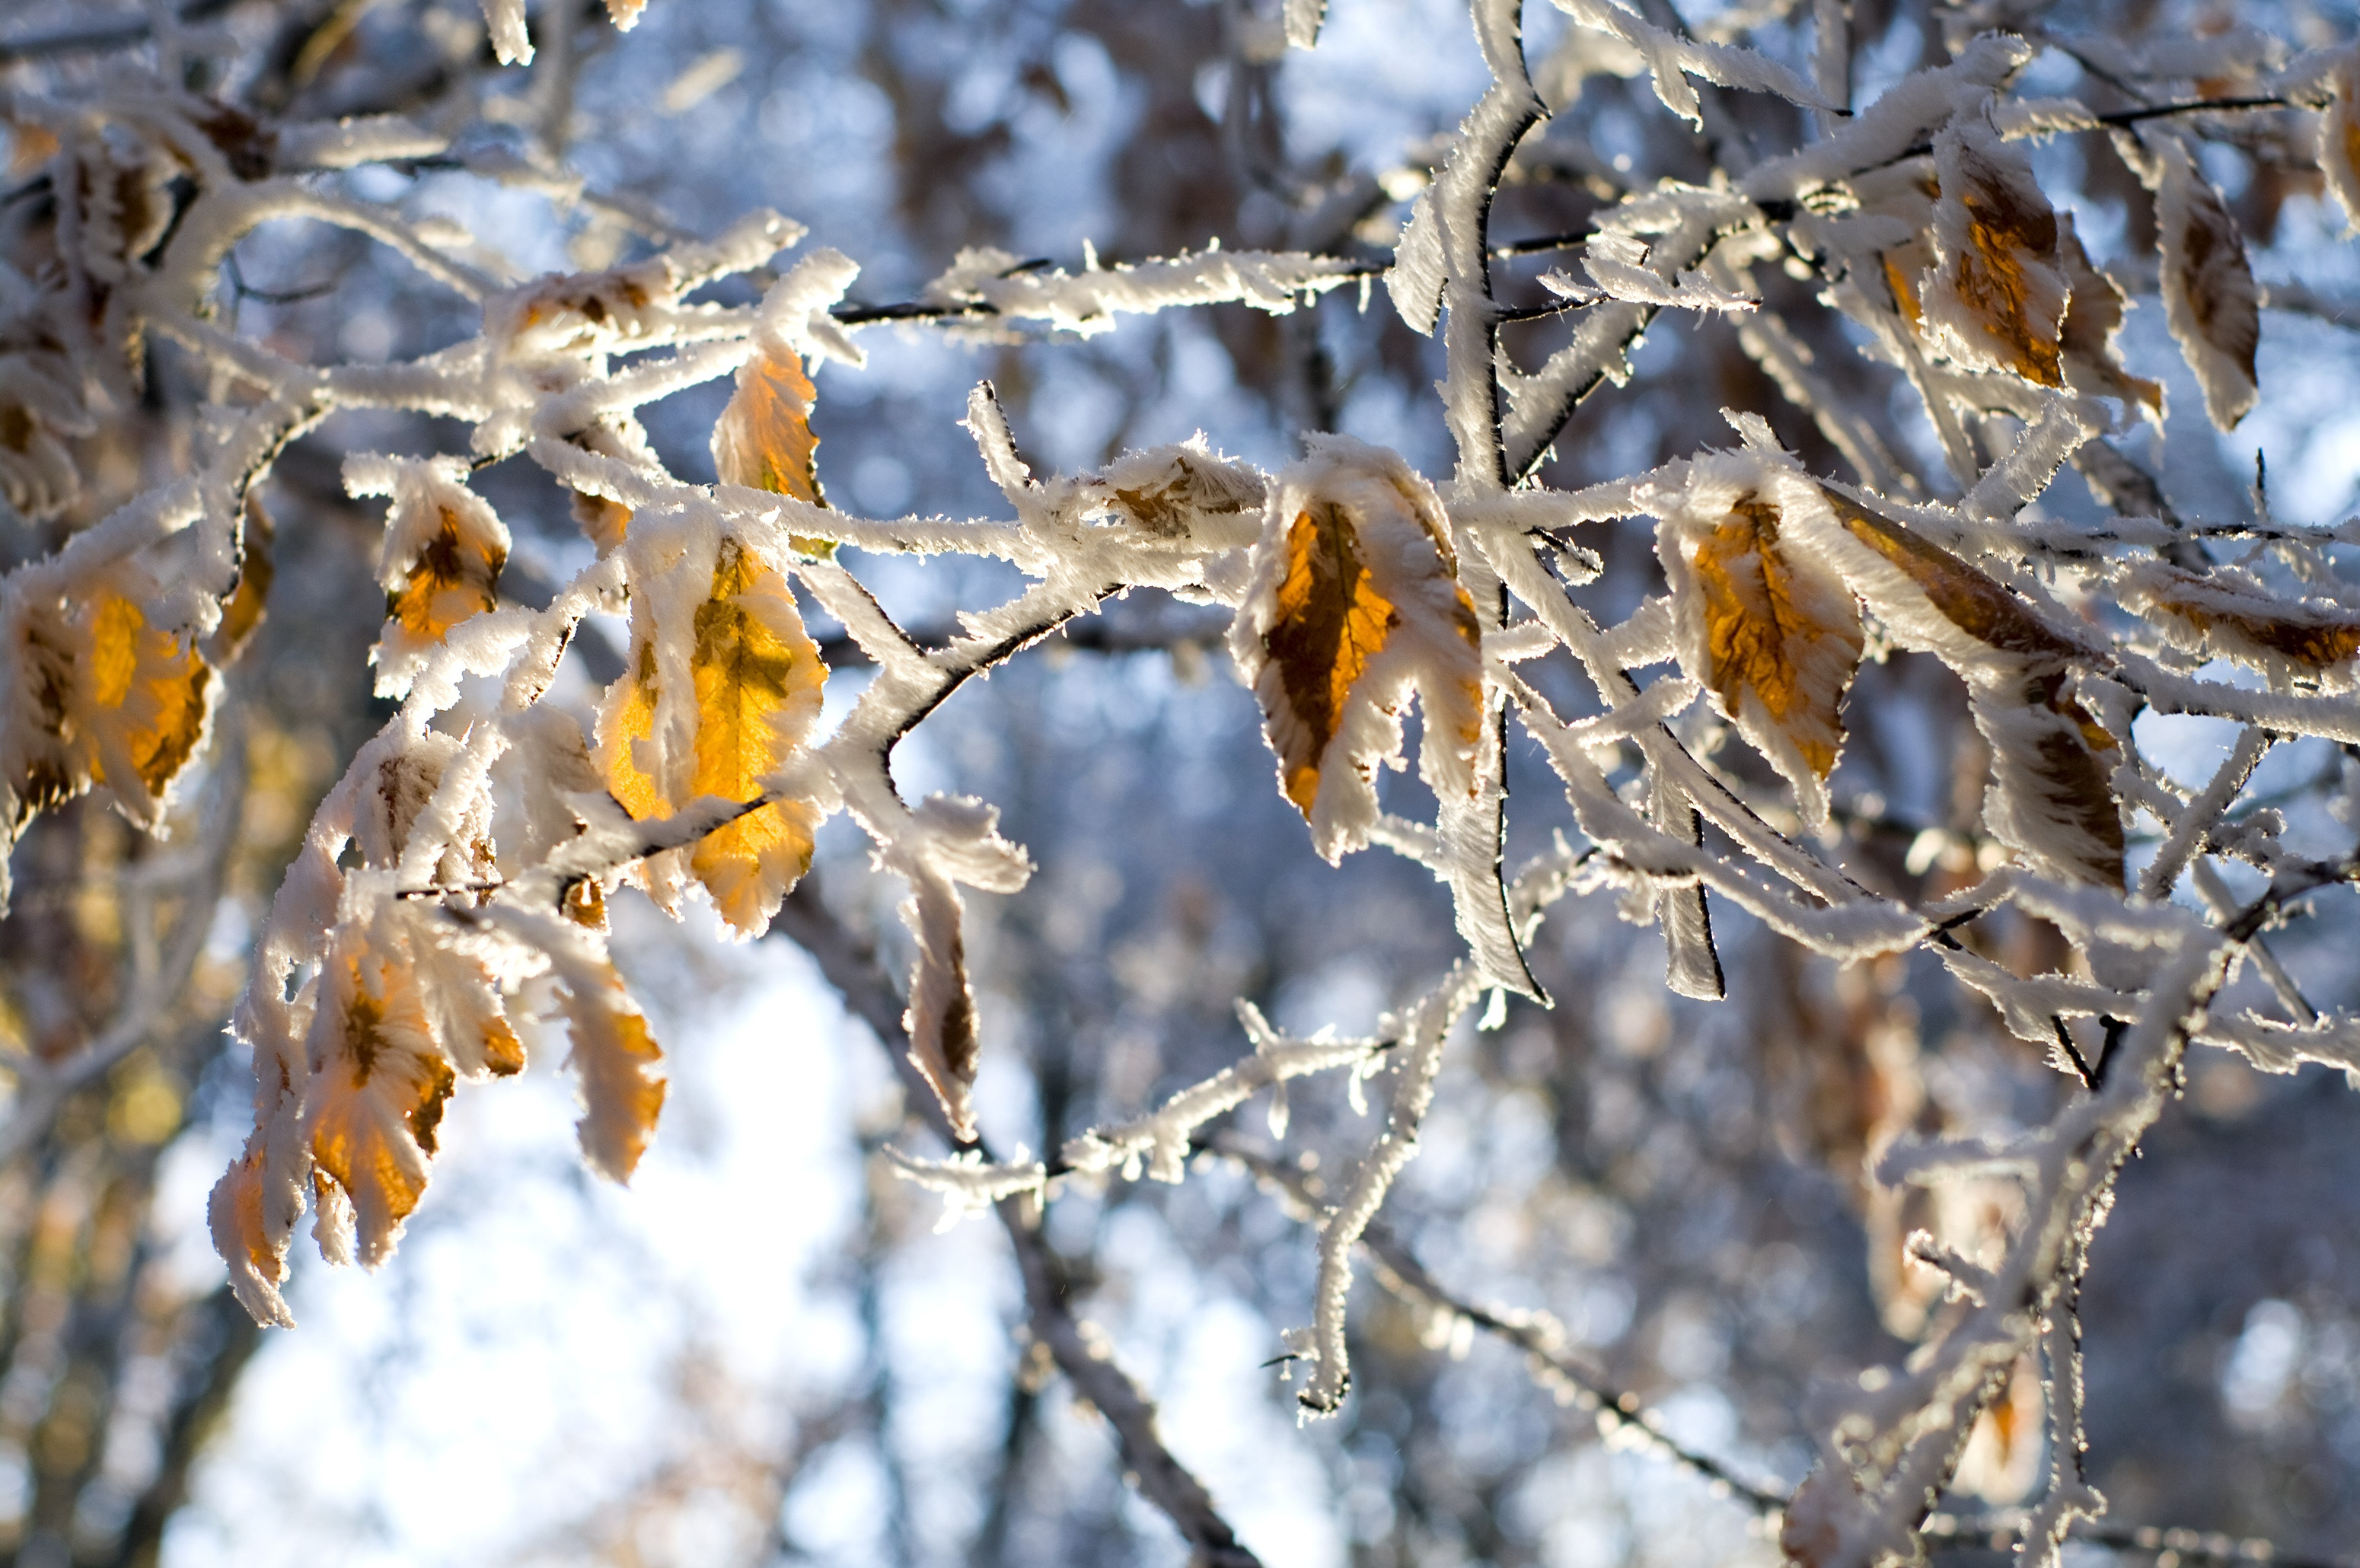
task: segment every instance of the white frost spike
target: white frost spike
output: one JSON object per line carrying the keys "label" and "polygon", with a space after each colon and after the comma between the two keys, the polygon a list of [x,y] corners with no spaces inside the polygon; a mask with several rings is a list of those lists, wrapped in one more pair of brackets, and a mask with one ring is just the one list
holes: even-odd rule
{"label": "white frost spike", "polygon": [[2259,299],[2240,231],[2218,192],[2197,168],[2185,142],[2173,133],[2156,133],[2148,144],[2153,155],[2139,171],[2157,192],[2162,248],[2161,289],[2167,321],[2203,390],[2207,410],[2216,427],[2224,430],[2236,425],[2257,399],[2256,360],[2260,331]]}
{"label": "white frost spike", "polygon": [[483,0],[484,12],[497,59],[501,65],[530,65],[535,52],[529,37],[524,0]]}
{"label": "white frost spike", "polygon": [[1309,455],[1279,475],[1252,554],[1250,586],[1229,638],[1232,659],[1262,703],[1265,735],[1280,759],[1282,789],[1306,816],[1316,850],[1331,862],[1365,844],[1379,813],[1372,770],[1402,753],[1402,706],[1414,690],[1425,710],[1420,775],[1439,798],[1470,797],[1478,788],[1477,761],[1484,728],[1479,617],[1459,575],[1448,524],[1431,485],[1397,454],[1341,435],[1308,437]]}
{"label": "white frost spike", "polygon": [[1836,108],[1817,89],[1790,69],[1749,49],[1691,40],[1646,22],[1622,5],[1605,0],[1554,0],[1555,5],[1579,24],[1612,34],[1645,57],[1657,97],[1674,114],[1701,128],[1701,103],[1686,78],[1688,74],[1719,85],[1769,93],[1812,108]]}
{"label": "white frost spike", "polygon": [[1119,313],[1150,313],[1172,307],[1240,301],[1274,314],[1290,314],[1306,297],[1338,288],[1360,276],[1359,263],[1299,252],[1207,251],[1070,273],[1058,269],[1023,270],[1022,257],[988,247],[963,249],[948,270],[927,285],[924,298],[945,305],[981,305],[1005,318],[1042,320],[1085,336],[1110,331]]}
{"label": "white frost spike", "polygon": [[825,247],[805,256],[778,279],[762,300],[755,335],[756,343],[771,358],[834,359],[855,368],[865,366],[866,354],[829,313],[858,275],[858,265],[839,251]]}

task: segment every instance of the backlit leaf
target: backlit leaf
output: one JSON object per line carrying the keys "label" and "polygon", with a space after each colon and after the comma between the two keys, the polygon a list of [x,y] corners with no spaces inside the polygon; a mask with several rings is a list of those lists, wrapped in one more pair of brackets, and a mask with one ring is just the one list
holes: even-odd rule
{"label": "backlit leaf", "polygon": [[[814,467],[817,439],[809,427],[816,392],[798,359],[792,355],[759,354],[738,370],[734,393],[715,428],[710,442],[719,481],[786,495],[817,506],[826,506]],[[794,547],[813,555],[832,555],[832,542],[795,537]]]}
{"label": "backlit leaf", "polygon": [[369,489],[393,494],[378,567],[378,581],[387,592],[386,620],[374,655],[379,695],[403,696],[427,657],[442,644],[453,627],[498,605],[497,583],[511,546],[509,532],[489,506],[463,484],[464,467],[443,460],[399,463]]}
{"label": "backlit leaf", "polygon": [[1395,454],[1341,437],[1319,438],[1306,459],[1280,476],[1254,555],[1254,583],[1231,635],[1231,651],[1261,702],[1283,791],[1310,822],[1315,846],[1331,861],[1362,844],[1376,815],[1373,768],[1401,753],[1401,706],[1415,690],[1426,714],[1420,773],[1437,794],[1472,795],[1483,722],[1480,619],[1458,573],[1448,529],[1430,487]]}
{"label": "backlit leaf", "polygon": [[2360,233],[2360,57],[2348,56],[2335,67],[2329,80],[2333,94],[2320,119],[2318,158],[2328,188],[2346,218],[2346,234]]}
{"label": "backlit leaf", "polygon": [[1833,495],[1830,503],[1844,530],[1899,572],[1898,584],[1874,574],[1850,573],[1854,586],[1885,621],[1965,671],[1979,664],[1986,651],[2026,659],[2059,660],[2082,653],[2082,646],[2057,631],[2026,607],[2016,595],[1973,566],[1914,532]]}
{"label": "backlit leaf", "polygon": [[235,584],[222,608],[222,615],[206,653],[215,664],[225,667],[238,657],[266,616],[268,594],[276,576],[272,550],[276,531],[257,495],[249,491],[245,508],[245,524],[240,536],[239,571]]}
{"label": "backlit leaf", "polygon": [[[667,815],[700,795],[751,802],[764,795],[763,779],[784,766],[818,714],[825,671],[781,576],[735,539],[723,540],[716,554],[710,595],[694,612],[690,665],[694,714],[694,765],[678,800],[634,754],[654,733],[660,691],[654,626],[635,612],[633,670],[609,692],[599,727],[600,761],[611,793],[636,819]],[[761,805],[708,833],[690,853],[689,865],[732,928],[747,937],[762,933],[782,898],[809,866],[817,812],[806,802],[782,799]]]}
{"label": "backlit leaf", "polygon": [[628,1183],[653,1135],[668,1086],[658,1069],[663,1054],[610,964],[601,963],[591,969],[566,972],[566,993],[561,1006],[572,1035],[571,1063],[579,1079],[586,1110],[577,1127],[585,1160],[602,1175]]}
{"label": "backlit leaf", "polygon": [[348,939],[333,951],[320,982],[320,996],[308,1042],[310,1074],[303,1127],[320,1176],[339,1189],[354,1213],[360,1261],[372,1268],[385,1261],[424,1191],[442,1112],[455,1084],[456,1073],[435,1044],[415,972],[401,954]]}
{"label": "backlit leaf", "polygon": [[1816,552],[1782,534],[1783,513],[1794,506],[1825,512],[1815,488],[1798,480],[1775,489],[1748,487],[1730,500],[1730,484],[1704,483],[1695,506],[1666,510],[1658,549],[1673,587],[1683,639],[1682,663],[1747,738],[1791,783],[1807,821],[1816,824],[1826,817],[1824,781],[1836,765],[1845,735],[1840,712],[1865,641],[1858,609],[1850,589]]}

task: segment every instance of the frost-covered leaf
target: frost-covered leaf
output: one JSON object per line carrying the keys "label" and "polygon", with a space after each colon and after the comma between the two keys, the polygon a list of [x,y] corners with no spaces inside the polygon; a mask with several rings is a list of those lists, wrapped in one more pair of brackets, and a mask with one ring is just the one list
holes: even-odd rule
{"label": "frost-covered leaf", "polygon": [[1983,805],[1984,822],[1994,836],[2049,875],[2120,890],[2124,881],[2125,833],[2111,779],[2121,754],[2119,744],[2065,688],[2063,677],[2051,673],[1971,682],[1970,710],[1993,755],[1993,779]]}
{"label": "frost-covered leaf", "polygon": [[[1964,675],[1990,667],[1994,657],[2058,662],[2085,652],[2081,643],[2058,631],[2026,606],[2020,598],[1980,570],[1915,532],[1838,496],[1830,496],[1833,513],[1845,532],[1872,553],[1842,561],[1848,579],[1885,623],[1911,644],[1936,652]],[[1863,570],[1869,560],[1883,565]]]}
{"label": "frost-covered leaf", "polygon": [[434,1041],[419,978],[405,954],[347,931],[330,951],[306,1046],[311,1073],[305,1095],[303,1132],[321,1181],[333,1183],[353,1211],[359,1261],[373,1269],[390,1256],[404,1225],[424,1192],[442,1113],[457,1075]]}
{"label": "frost-covered leaf", "polygon": [[1207,448],[1201,437],[1191,442],[1128,452],[1097,476],[1108,510],[1153,539],[1199,550],[1220,550],[1249,545],[1257,535],[1267,493],[1263,476],[1248,465],[1220,458]]}
{"label": "frost-covered leaf", "polygon": [[34,812],[102,788],[130,819],[152,829],[160,820],[168,789],[202,743],[215,692],[213,669],[193,641],[151,623],[153,586],[144,573],[126,564],[88,593],[69,600],[46,598],[21,587],[0,605],[5,677],[5,768],[0,768],[0,800],[12,833]]}
{"label": "frost-covered leaf", "polygon": [[[738,370],[734,392],[714,430],[710,445],[720,482],[775,493],[819,506],[825,506],[815,466],[816,438],[809,426],[816,392],[797,356],[791,353],[778,357],[761,353]],[[832,542],[794,538],[795,547],[814,555],[833,555]]]}
{"label": "frost-covered leaf", "polygon": [[1840,713],[1864,644],[1858,606],[1841,577],[1786,519],[1799,511],[1827,519],[1827,505],[1818,488],[1793,470],[1745,454],[1697,462],[1686,494],[1662,511],[1658,551],[1673,589],[1683,666],[1792,786],[1806,821],[1816,826],[1826,815],[1825,780],[1836,765],[1845,735]]}
{"label": "frost-covered leaf", "polygon": [[0,353],[0,496],[28,519],[42,522],[61,513],[80,495],[81,482],[68,441],[96,428],[77,390],[79,378],[65,354],[46,351]]}
{"label": "frost-covered leaf", "polygon": [[2209,416],[2222,430],[2236,425],[2257,399],[2256,360],[2260,333],[2259,299],[2241,233],[2219,193],[2198,169],[2185,143],[2168,133],[2158,136],[2147,170],[2158,195],[2158,221],[2162,245],[2161,290],[2167,322],[2202,389]]}
{"label": "frost-covered leaf", "polygon": [[2298,677],[2322,682],[2329,690],[2349,690],[2353,684],[2355,655],[2360,653],[2360,614],[2330,601],[2281,599],[2244,572],[2223,568],[2206,577],[2161,562],[2146,562],[2135,568],[2124,583],[2124,602],[2156,625],[2175,646],[2212,658],[2224,658],[2263,671],[2283,685]]}
{"label": "frost-covered leaf", "polygon": [[2318,158],[2327,186],[2346,218],[2346,234],[2360,234],[2360,53],[2352,53],[2341,60],[2328,75],[2332,93],[2321,117],[2318,133]]}
{"label": "frost-covered leaf", "polygon": [[1935,137],[1935,174],[1939,191],[1934,209],[1935,265],[1925,276],[1920,295],[1927,332],[1953,361],[1969,368],[2012,373],[2039,386],[2062,387],[2060,332],[2070,285],[2059,264],[2059,220],[2021,151],[2004,144],[1982,120],[1961,118]]}
{"label": "frost-covered leaf", "polygon": [[[633,669],[608,691],[598,729],[601,765],[613,796],[636,819],[667,816],[700,795],[750,803],[764,795],[763,779],[785,765],[818,715],[825,671],[782,577],[741,541],[725,538],[713,554],[709,593],[684,627],[642,599],[634,605]],[[689,854],[689,868],[706,887],[725,920],[742,936],[759,936],[810,862],[817,812],[807,801],[789,799],[764,803],[706,834]],[[656,747],[663,694],[660,638],[689,637],[687,714],[694,739],[683,753]]]}
{"label": "frost-covered leaf", "polygon": [[1312,437],[1310,455],[1279,476],[1254,552],[1251,585],[1231,633],[1231,653],[1260,700],[1284,794],[1306,815],[1317,850],[1332,862],[1364,843],[1377,814],[1372,769],[1399,757],[1402,745],[1401,704],[1415,690],[1425,712],[1420,774],[1436,792],[1471,793],[1483,719],[1480,620],[1459,573],[1447,521],[1429,485],[1395,454],[1344,436]]}
{"label": "frost-covered leaf", "polygon": [[628,1181],[652,1137],[668,1087],[659,1069],[663,1054],[612,966],[603,961],[594,964],[560,964],[566,988],[561,1006],[572,1036],[571,1064],[578,1076],[586,1110],[577,1127],[585,1160],[601,1174],[620,1183]]}
{"label": "frost-covered leaf", "polygon": [[498,605],[497,583],[511,545],[509,532],[486,502],[465,485],[465,463],[452,458],[416,459],[355,459],[346,465],[346,488],[355,496],[383,495],[391,498],[377,568],[377,580],[386,592],[386,621],[372,657],[378,670],[377,690],[380,695],[404,696],[431,653],[442,646],[455,626]]}
{"label": "frost-covered leaf", "polygon": [[258,1133],[214,1186],[208,1201],[209,1229],[217,1252],[228,1265],[231,1286],[239,1301],[257,1323],[269,1326],[292,1327],[294,1321],[278,1289],[287,1278],[288,1225],[278,1226],[276,1237],[266,1217],[268,1182]]}

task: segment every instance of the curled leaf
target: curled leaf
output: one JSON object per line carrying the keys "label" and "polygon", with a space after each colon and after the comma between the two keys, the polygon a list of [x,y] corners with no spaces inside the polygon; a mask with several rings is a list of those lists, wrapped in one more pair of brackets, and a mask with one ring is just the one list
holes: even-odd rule
{"label": "curled leaf", "polygon": [[561,1007],[569,1023],[573,1045],[571,1062],[579,1079],[586,1110],[577,1127],[585,1159],[597,1172],[617,1182],[628,1182],[651,1139],[668,1087],[658,1068],[663,1053],[610,964],[601,962],[594,966],[574,965],[565,972],[566,994]]}
{"label": "curled leaf", "polygon": [[1972,683],[1969,708],[1993,755],[1993,779],[1983,805],[1983,820],[1995,837],[2049,875],[2117,889],[2124,884],[2125,833],[2111,779],[2121,751],[2118,744],[2066,690],[2060,674]]}
{"label": "curled leaf", "polygon": [[1231,653],[1261,702],[1283,791],[1310,823],[1315,847],[1331,861],[1363,844],[1377,814],[1372,769],[1402,750],[1401,705],[1414,690],[1425,708],[1420,774],[1437,793],[1472,794],[1483,719],[1480,619],[1459,577],[1448,527],[1430,486],[1395,454],[1344,437],[1320,437],[1304,461],[1283,474],[1267,509],[1246,603],[1231,630]]}
{"label": "curled leaf", "polygon": [[[826,506],[816,474],[815,451],[818,441],[809,425],[817,393],[798,358],[793,354],[760,354],[738,369],[732,397],[714,430],[710,445],[720,482],[780,494],[817,506]],[[794,537],[791,542],[808,554],[832,555],[833,542]]]}

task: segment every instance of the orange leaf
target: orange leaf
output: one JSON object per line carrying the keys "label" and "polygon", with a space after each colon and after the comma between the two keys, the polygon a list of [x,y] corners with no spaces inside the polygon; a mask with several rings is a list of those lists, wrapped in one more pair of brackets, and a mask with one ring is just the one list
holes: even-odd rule
{"label": "orange leaf", "polygon": [[424,1192],[440,1120],[457,1077],[434,1041],[415,973],[399,954],[361,950],[355,942],[333,953],[319,981],[321,993],[309,1041],[311,1077],[306,1088],[305,1130],[318,1171],[341,1191],[355,1211],[361,1261],[373,1268],[389,1256],[404,1224]]}
{"label": "orange leaf", "polygon": [[[598,729],[602,768],[614,798],[636,819],[667,815],[701,795],[750,803],[764,795],[762,779],[786,764],[818,713],[826,672],[781,576],[735,539],[724,539],[716,556],[710,596],[695,610],[690,666],[695,717],[694,768],[678,800],[634,757],[634,743],[647,743],[654,731],[659,696],[654,626],[635,625],[636,668],[609,692]],[[782,800],[767,802],[709,833],[690,851],[689,868],[705,887],[725,919],[742,935],[759,935],[810,862],[817,813],[803,800]]]}
{"label": "orange leaf", "polygon": [[[2059,634],[2024,606],[2010,591],[1971,564],[1909,530],[1830,494],[1830,502],[1845,529],[1904,574],[1928,604],[1950,626],[1990,649],[2021,657],[2059,660],[2084,653],[2081,645]],[[1885,620],[1898,623],[1914,618],[1871,587],[1864,594]]]}
{"label": "orange leaf", "polygon": [[[815,472],[816,440],[809,426],[816,391],[795,356],[777,357],[760,354],[738,370],[734,393],[714,430],[710,443],[719,481],[782,495],[817,506],[826,506]],[[836,547],[829,541],[792,537],[793,547],[811,555],[830,556]]]}
{"label": "orange leaf", "polygon": [[1425,711],[1420,774],[1439,797],[1470,798],[1477,792],[1476,761],[1484,730],[1480,620],[1459,576],[1448,528],[1430,486],[1395,454],[1341,437],[1324,437],[1281,480],[1255,550],[1254,583],[1231,635],[1231,651],[1260,701],[1283,791],[1310,823],[1315,847],[1331,861],[1362,844],[1377,812],[1372,769],[1401,752],[1401,709],[1414,690]]}
{"label": "orange leaf", "polygon": [[239,572],[235,585],[222,605],[222,617],[207,651],[214,663],[225,667],[238,657],[266,616],[268,597],[275,578],[275,566],[271,552],[276,531],[257,495],[249,490],[245,507],[245,525],[240,537]]}
{"label": "orange leaf", "polygon": [[651,1138],[668,1087],[657,1070],[663,1055],[611,964],[601,962],[595,969],[567,975],[567,994],[561,1006],[567,1018],[573,1041],[572,1064],[579,1078],[586,1108],[577,1128],[586,1161],[601,1174],[618,1182],[628,1182]]}
{"label": "orange leaf", "polygon": [[2360,615],[2330,602],[2281,600],[2242,573],[2217,573],[2208,579],[2157,561],[2138,570],[2125,586],[2125,603],[2156,622],[2177,646],[2214,658],[2225,658],[2268,673],[2318,678],[2337,674],[2336,687],[2347,685],[2355,655],[2360,653]]}
{"label": "orange leaf", "polygon": [[416,640],[440,642],[454,625],[497,605],[497,583],[508,555],[505,541],[497,541],[469,527],[459,512],[445,505],[439,508],[439,526],[406,568],[399,584],[388,592],[387,616]]}
{"label": "orange leaf", "polygon": [[1749,740],[1787,777],[1808,820],[1825,817],[1823,782],[1835,767],[1845,736],[1840,711],[1865,643],[1857,606],[1841,579],[1810,552],[1781,542],[1781,506],[1754,491],[1742,495],[1717,523],[1666,520],[1664,556],[1692,572],[1693,599],[1682,598],[1686,663]]}

